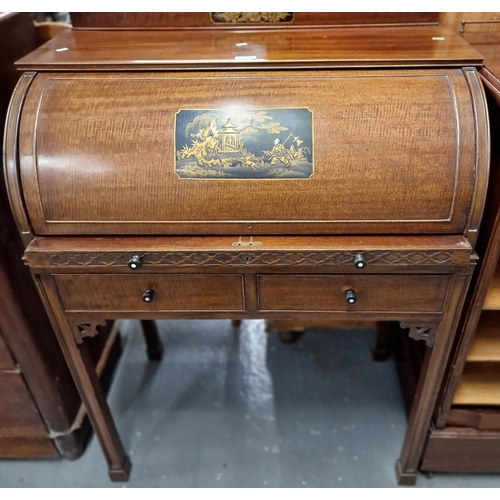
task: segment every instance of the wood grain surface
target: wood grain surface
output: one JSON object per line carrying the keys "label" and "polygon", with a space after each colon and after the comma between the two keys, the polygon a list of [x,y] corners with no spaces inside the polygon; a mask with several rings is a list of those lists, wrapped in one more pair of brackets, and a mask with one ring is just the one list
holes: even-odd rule
{"label": "wood grain surface", "polygon": [[[498,32],[500,29],[500,23],[468,23],[471,21],[483,21],[500,20],[500,12],[440,12],[438,15],[439,24],[450,28],[456,33],[460,32],[462,21],[465,20],[469,22],[465,25],[465,31],[464,38],[466,38],[470,35],[478,35],[486,31],[491,32]],[[476,43],[471,44],[476,48]]]}
{"label": "wood grain surface", "polygon": [[302,69],[317,66],[332,68],[347,67],[477,66],[481,64],[482,56],[457,35],[448,29],[436,26],[414,26],[377,28],[363,27],[296,29],[212,30],[199,30],[194,37],[191,31],[105,31],[67,30],[16,63],[20,69],[43,71],[57,69],[65,71],[74,70],[161,69],[165,70],[217,68],[221,69],[291,67]]}
{"label": "wood grain surface", "polygon": [[500,367],[498,362],[467,362],[465,366],[453,399],[453,405],[469,405],[500,406]]}
{"label": "wood grain surface", "polygon": [[[493,32],[489,31],[490,26],[480,26],[483,31],[479,32],[467,33],[462,37],[475,48],[484,58],[483,64],[492,75],[494,75],[499,84],[497,88],[500,90],[500,54],[498,48],[500,45],[500,32],[498,31]],[[500,31],[500,23],[498,23],[495,28]]]}
{"label": "wood grain surface", "polygon": [[0,334],[0,393],[2,404],[0,404],[0,457],[5,458],[57,458],[59,455],[52,441],[47,435],[47,429],[24,379],[21,369],[12,357],[2,336]]}
{"label": "wood grain surface", "polygon": [[456,427],[464,427],[473,428],[479,430],[491,430],[500,431],[500,411],[499,411],[493,407],[469,406],[454,406],[450,412],[450,415],[447,422],[447,428]]}
{"label": "wood grain surface", "polygon": [[[471,197],[477,182],[478,204],[481,208],[485,164],[476,158],[475,123],[469,88],[461,70],[399,70],[388,73],[378,71],[275,73],[213,73],[43,74],[36,77],[26,98],[20,130],[19,153],[24,194],[33,229],[39,234],[301,234],[463,233],[471,207]],[[313,115],[313,150],[314,174],[308,179],[180,179],[175,170],[174,126],[176,113],[181,109],[229,109],[238,110],[284,108],[309,108]],[[477,144],[480,156],[488,141]],[[482,122],[477,130],[485,131]]]}
{"label": "wood grain surface", "polygon": [[70,252],[78,253],[87,252],[127,252],[142,251],[146,252],[161,251],[202,251],[243,250],[252,252],[265,250],[276,251],[319,251],[334,250],[355,252],[359,250],[371,251],[420,252],[424,251],[445,252],[453,252],[453,265],[467,265],[472,248],[468,240],[461,235],[416,235],[368,236],[362,235],[340,236],[274,236],[262,235],[258,237],[240,237],[234,236],[150,236],[146,238],[139,236],[82,237],[76,236],[68,236],[61,238],[38,236],[32,240],[26,250],[26,255],[30,260],[30,264],[35,264],[31,260],[36,254]]}
{"label": "wood grain surface", "polygon": [[[87,29],[91,28],[100,29],[104,28],[121,29],[189,28],[204,27],[211,27],[219,29],[225,25],[220,23],[215,24],[212,19],[211,12],[190,12],[186,13],[174,12],[161,12],[157,13],[145,12],[125,12],[113,13],[91,12],[74,12],[70,13],[73,27]],[[371,12],[367,13],[359,12],[294,12],[292,20],[285,23],[277,23],[281,26],[319,25],[386,24],[395,24],[437,23],[438,13],[410,12]],[[244,23],[233,22],[228,24],[233,28],[236,23],[240,29],[248,25],[255,26],[256,22]],[[260,22],[258,27],[276,27],[277,22]]]}
{"label": "wood grain surface", "polygon": [[483,311],[481,317],[477,326],[476,331],[472,345],[468,351],[466,360],[467,362],[494,361],[500,362],[500,313],[497,311]]}
{"label": "wood grain surface", "polygon": [[[363,273],[380,272],[400,272],[402,268],[406,270],[449,273],[453,271],[452,266],[463,266],[469,263],[472,247],[463,236],[453,235],[433,236],[266,236],[240,238],[227,236],[215,237],[211,236],[203,237],[129,237],[125,238],[113,237],[68,237],[62,238],[36,237],[27,248],[25,255],[30,266],[35,269],[55,269],[59,272],[107,272],[111,268],[116,272],[139,273],[178,268],[189,269],[203,268],[205,272],[211,268],[229,267],[281,269],[304,267],[327,269],[331,272],[359,272],[354,265],[355,256],[359,253],[367,261]],[[135,254],[141,258],[141,267],[131,272],[127,263]]]}
{"label": "wood grain surface", "polygon": [[[153,274],[143,274],[139,275],[54,275],[66,312],[87,311],[103,311],[112,312],[121,311],[125,314],[130,311],[172,311],[187,310],[192,314],[196,311],[241,311],[245,309],[243,296],[243,276],[236,274],[219,274],[215,275],[193,274],[171,274],[167,275]],[[149,303],[143,302],[142,297],[146,290],[154,291],[154,299]]]}
{"label": "wood grain surface", "polygon": [[[450,282],[450,276],[417,276],[409,275],[387,276],[382,275],[372,276],[335,276],[313,275],[302,276],[296,275],[262,275],[258,277],[259,301],[259,310],[266,311],[346,311],[350,312],[369,311],[441,312]],[[357,302],[351,305],[346,302],[345,294],[346,290],[354,290],[357,296]]]}
{"label": "wood grain surface", "polygon": [[442,430],[435,430],[431,432],[427,448],[421,467],[422,471],[428,471],[462,473],[500,473],[500,462],[498,458],[498,451],[500,447],[500,431],[480,431],[473,429],[450,428]]}
{"label": "wood grain surface", "polygon": [[489,284],[485,299],[484,298],[483,310],[500,310],[500,266],[498,266]]}

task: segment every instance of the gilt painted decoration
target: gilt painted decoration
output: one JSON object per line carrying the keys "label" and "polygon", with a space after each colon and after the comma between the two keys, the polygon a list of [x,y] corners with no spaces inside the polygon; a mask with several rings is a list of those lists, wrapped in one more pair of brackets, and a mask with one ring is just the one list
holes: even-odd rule
{"label": "gilt painted decoration", "polygon": [[294,13],[290,12],[248,12],[244,13],[240,12],[215,12],[211,14],[212,21],[215,23],[231,23],[235,24],[240,23],[285,23],[293,21]]}
{"label": "gilt painted decoration", "polygon": [[176,150],[175,171],[180,178],[197,179],[309,179],[313,172],[313,127],[312,112],[306,108],[272,109],[238,109],[201,110],[181,110],[176,114],[175,137]]}

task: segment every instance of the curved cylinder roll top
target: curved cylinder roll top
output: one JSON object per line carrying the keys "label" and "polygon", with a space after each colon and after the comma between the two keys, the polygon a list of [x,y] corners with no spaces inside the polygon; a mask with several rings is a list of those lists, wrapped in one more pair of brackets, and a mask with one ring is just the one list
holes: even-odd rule
{"label": "curved cylinder roll top", "polygon": [[484,202],[488,164],[488,131],[484,97],[474,69],[431,69],[266,71],[40,73],[35,77],[25,97],[17,133],[19,170],[25,205],[35,235],[214,234],[394,234],[465,233],[479,222]]}

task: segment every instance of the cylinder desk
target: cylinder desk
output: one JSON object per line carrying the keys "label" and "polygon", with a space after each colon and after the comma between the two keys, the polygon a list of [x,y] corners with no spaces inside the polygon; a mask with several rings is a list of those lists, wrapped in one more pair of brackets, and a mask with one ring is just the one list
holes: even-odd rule
{"label": "cylinder desk", "polygon": [[17,63],[24,72],[12,98],[5,138],[5,171],[12,209],[26,246],[26,258],[104,452],[112,480],[127,480],[131,466],[89,359],[87,344],[99,325],[116,318],[255,318],[284,319],[316,318],[366,321],[399,321],[411,337],[430,346],[396,469],[399,483],[413,485],[432,419],[432,413],[455,336],[456,323],[475,263],[474,247],[483,209],[489,166],[488,118],[483,88],[476,72],[483,58],[460,38],[437,26],[333,28],[150,30],[66,31]]}

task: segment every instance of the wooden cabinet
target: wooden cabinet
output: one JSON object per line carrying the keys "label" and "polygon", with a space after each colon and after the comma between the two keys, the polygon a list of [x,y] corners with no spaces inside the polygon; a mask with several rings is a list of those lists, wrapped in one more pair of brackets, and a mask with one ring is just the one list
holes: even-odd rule
{"label": "wooden cabinet", "polygon": [[0,458],[58,458],[58,452],[52,441],[47,435],[47,429],[27,386],[20,367],[14,360],[2,337],[0,335],[0,392],[2,404],[0,406]]}
{"label": "wooden cabinet", "polygon": [[[74,459],[81,455],[90,427],[80,398],[28,269],[22,260],[24,249],[17,227],[11,213],[3,174],[0,178],[0,416],[0,458],[65,458]],[[0,13],[0,129],[3,130],[10,97],[20,76],[14,65],[15,61],[37,47],[37,41],[32,16],[28,13]],[[102,374],[109,356],[114,360],[118,351],[117,330],[111,332],[108,328],[91,348],[92,362]]]}
{"label": "wooden cabinet", "polygon": [[97,29],[129,29],[133,28],[156,29],[201,28],[199,27],[220,28],[237,27],[241,29],[248,28],[275,28],[285,26],[322,26],[335,25],[339,26],[348,25],[372,25],[432,23],[437,23],[439,14],[435,12],[405,12],[401,13],[393,12],[323,12],[251,13],[245,13],[175,12],[149,13],[145,12],[137,13],[80,13],[71,13],[73,28],[80,29],[90,28]]}
{"label": "wooden cabinet", "polygon": [[233,318],[304,319],[321,316],[330,320],[400,321],[412,337],[429,345],[429,355],[396,468],[400,484],[414,483],[439,388],[452,350],[459,313],[475,263],[474,249],[483,211],[489,164],[489,133],[486,104],[478,72],[482,58],[464,42],[435,26],[376,28],[199,29],[191,30],[68,30],[17,63],[25,72],[14,94],[6,134],[6,174],[13,211],[26,244],[25,255],[107,459],[112,480],[127,480],[131,466],[92,367],[85,337],[95,337],[99,325],[118,318]]}
{"label": "wooden cabinet", "polygon": [[483,223],[477,245],[478,261],[459,326],[455,354],[449,366],[441,397],[435,411],[435,425],[430,433],[421,468],[427,471],[466,472],[500,472],[500,260],[500,82],[499,33],[482,33],[467,34],[466,39],[485,55],[485,67],[480,71],[488,98],[492,139],[490,180]]}

